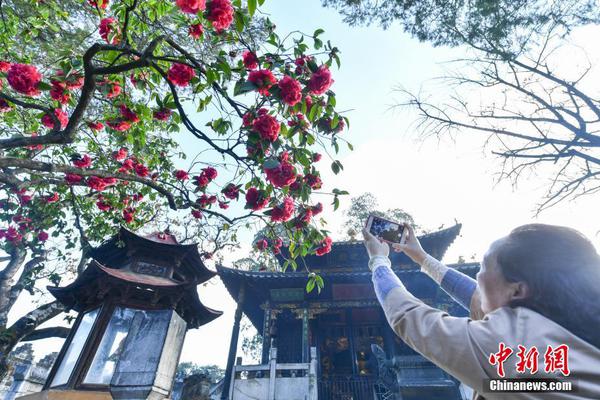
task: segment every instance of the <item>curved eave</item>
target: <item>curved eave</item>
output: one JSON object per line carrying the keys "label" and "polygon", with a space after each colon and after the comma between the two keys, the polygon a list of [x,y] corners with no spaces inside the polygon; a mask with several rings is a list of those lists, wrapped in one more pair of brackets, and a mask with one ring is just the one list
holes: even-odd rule
{"label": "curved eave", "polygon": [[[177,258],[181,260],[181,267],[190,269],[194,276],[197,284],[203,283],[215,276],[216,272],[209,269],[205,266],[199,253],[197,244],[178,244],[166,242],[160,242],[140,236],[124,227],[121,227],[119,233],[106,241],[99,246],[91,250],[90,256],[105,265],[117,267],[117,265],[110,265],[116,260],[124,260],[127,256],[126,246],[131,245],[147,248],[151,254],[172,254]],[[122,241],[126,243],[125,247],[119,247],[118,242]]]}
{"label": "curved eave", "polygon": [[[303,272],[263,272],[239,270],[217,265],[217,272],[229,293],[237,304],[240,287],[244,284],[246,288],[245,298],[242,310],[248,317],[257,330],[261,333],[264,316],[261,306],[269,299],[270,289],[287,288],[300,288],[304,289],[307,281],[307,274]],[[367,270],[337,272],[333,271],[323,271],[319,274],[323,277],[326,286],[332,283],[371,283],[371,272]],[[394,271],[406,285],[409,290],[413,290],[423,284],[434,287],[433,281],[417,269],[394,269]],[[450,264],[449,267],[454,268],[472,277],[479,271],[479,263],[464,263],[462,264]],[[314,292],[305,296],[308,300],[319,301],[319,295]]]}

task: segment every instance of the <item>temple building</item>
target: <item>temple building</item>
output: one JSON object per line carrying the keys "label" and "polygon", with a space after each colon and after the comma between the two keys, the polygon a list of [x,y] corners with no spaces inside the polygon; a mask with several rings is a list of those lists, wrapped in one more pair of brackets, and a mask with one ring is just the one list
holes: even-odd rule
{"label": "temple building", "polygon": [[[221,399],[303,399],[358,400],[369,399],[442,400],[467,399],[471,390],[412,350],[391,330],[379,305],[372,286],[367,254],[362,241],[334,242],[331,252],[323,256],[307,256],[304,260],[308,268],[322,275],[325,285],[321,291],[306,292],[307,271],[265,272],[245,271],[218,266],[217,272],[237,304],[226,375],[223,381]],[[392,252],[390,256],[393,268],[410,292],[431,306],[444,310],[455,316],[467,316],[467,311],[455,302],[413,263],[405,254]],[[240,359],[235,362],[241,314],[246,315],[263,338],[261,365],[240,365]],[[458,225],[419,237],[423,249],[440,260],[459,233],[462,226]],[[451,266],[473,277],[479,269],[478,263],[464,263]],[[382,362],[382,355],[390,362]],[[285,255],[278,260],[283,264]]]}

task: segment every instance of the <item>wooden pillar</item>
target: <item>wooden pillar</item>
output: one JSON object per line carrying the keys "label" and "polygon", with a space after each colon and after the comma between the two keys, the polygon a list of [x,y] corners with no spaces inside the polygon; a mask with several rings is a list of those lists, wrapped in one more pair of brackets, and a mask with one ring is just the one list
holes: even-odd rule
{"label": "wooden pillar", "polygon": [[271,309],[269,301],[265,302],[264,319],[262,337],[262,351],[261,364],[266,364],[269,360],[269,352],[271,345],[271,320],[272,322],[271,315],[272,317]]}
{"label": "wooden pillar", "polygon": [[302,312],[302,363],[309,363],[309,329],[308,322],[309,324],[308,315],[308,309],[309,308],[305,307]]}
{"label": "wooden pillar", "polygon": [[245,288],[243,283],[238,293],[237,306],[234,317],[234,321],[231,338],[228,359],[225,374],[223,388],[221,396],[221,400],[227,400],[229,393],[230,386],[235,378],[233,371],[234,363],[237,350],[239,336],[241,315],[242,315],[242,308],[245,297]]}

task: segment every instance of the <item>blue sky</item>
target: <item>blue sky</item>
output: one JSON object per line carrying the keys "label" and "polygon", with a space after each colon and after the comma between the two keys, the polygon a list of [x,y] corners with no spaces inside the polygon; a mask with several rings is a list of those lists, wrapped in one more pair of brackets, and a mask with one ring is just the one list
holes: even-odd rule
{"label": "blue sky", "polygon": [[[418,224],[431,230],[450,225],[456,220],[463,223],[462,234],[448,252],[445,262],[455,262],[459,256],[480,258],[492,241],[506,234],[515,226],[534,221],[568,225],[581,230],[598,244],[600,217],[593,197],[562,204],[535,218],[533,210],[543,194],[547,175],[533,175],[516,187],[507,182],[496,183],[499,161],[491,156],[490,149],[482,149],[482,138],[469,134],[461,135],[454,140],[448,138],[421,140],[415,131],[413,113],[391,109],[401,98],[393,89],[398,86],[417,91],[424,85],[437,90],[441,96],[446,88],[432,82],[433,78],[442,75],[447,67],[442,62],[464,55],[464,49],[434,48],[409,37],[396,25],[385,31],[376,26],[352,28],[344,24],[336,11],[322,8],[318,0],[295,2],[280,0],[267,0],[261,10],[275,23],[280,34],[296,30],[310,34],[317,28],[324,28],[323,38],[329,40],[341,50],[341,70],[333,70],[338,108],[347,111],[352,128],[342,134],[356,147],[354,152],[343,149],[339,157],[345,167],[344,172],[336,176],[323,164],[324,189],[343,188],[356,195],[369,191],[375,194],[383,208],[402,208],[412,214]],[[217,277],[198,290],[206,306],[225,311],[224,315],[211,323],[188,333],[181,360],[225,366],[235,305]],[[600,34],[598,28],[589,28],[576,36],[580,45],[589,49],[591,54],[600,54],[598,42],[592,40]],[[327,207],[324,213],[329,228],[339,239],[343,216]],[[40,352],[60,347],[60,340],[48,340],[38,345]],[[243,257],[248,250],[248,243],[242,243],[241,250],[230,256],[229,260]],[[330,204],[329,196],[318,196],[314,200]],[[15,314],[21,314],[27,306],[22,300]],[[347,198],[342,200],[342,209],[349,204]]]}

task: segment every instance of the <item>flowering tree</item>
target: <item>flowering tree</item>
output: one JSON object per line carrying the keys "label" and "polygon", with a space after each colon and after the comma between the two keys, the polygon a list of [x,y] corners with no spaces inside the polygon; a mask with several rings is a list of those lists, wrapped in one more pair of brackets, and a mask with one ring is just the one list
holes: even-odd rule
{"label": "flowering tree", "polygon": [[[134,230],[147,225],[181,227],[187,238],[202,242],[204,257],[235,241],[236,226],[258,219],[266,224],[283,223],[293,257],[315,252],[323,255],[329,249],[327,233],[312,220],[324,207],[311,202],[311,193],[321,187],[318,148],[339,150],[339,136],[349,121],[336,111],[330,68],[334,62],[339,66],[338,49],[320,39],[321,29],[310,35],[299,33],[280,39],[269,19],[253,17],[262,0],[210,0],[63,0],[6,0],[0,3],[0,158],[0,244],[5,265],[0,273],[0,363],[20,339],[45,336],[34,328],[63,310],[54,302],[44,304],[8,327],[6,316],[23,290],[35,291],[35,281],[45,277],[57,284],[64,270],[82,271],[91,245],[116,232],[120,224]],[[267,228],[264,238],[275,248],[283,239]],[[343,166],[330,155],[333,171],[338,173]],[[334,208],[342,191],[332,192]]]}

